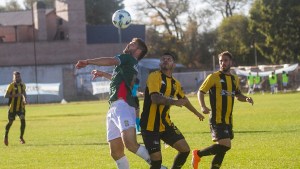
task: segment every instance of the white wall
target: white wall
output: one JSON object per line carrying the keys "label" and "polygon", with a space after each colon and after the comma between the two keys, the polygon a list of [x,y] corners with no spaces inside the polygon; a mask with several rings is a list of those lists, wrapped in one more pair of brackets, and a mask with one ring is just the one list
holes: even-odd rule
{"label": "white wall", "polygon": [[[38,95],[32,95],[28,96],[29,102],[34,103],[38,102],[41,103],[56,102],[60,102],[63,98],[63,69],[73,69],[73,65],[49,65],[45,66],[38,66],[36,70],[37,70],[37,82],[40,83],[60,83],[60,88],[59,95],[42,95],[36,96]],[[33,66],[16,66],[14,67],[0,67],[0,85],[7,85],[12,82],[12,75],[13,71],[19,71],[21,74],[22,80],[25,84],[28,83],[35,83],[36,81],[36,74],[35,67]],[[0,97],[0,103],[6,103],[7,99]]]}

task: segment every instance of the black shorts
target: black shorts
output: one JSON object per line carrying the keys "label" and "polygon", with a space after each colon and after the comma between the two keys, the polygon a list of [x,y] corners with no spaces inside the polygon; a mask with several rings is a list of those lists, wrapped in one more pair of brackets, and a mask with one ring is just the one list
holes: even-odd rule
{"label": "black shorts", "polygon": [[172,124],[172,126],[168,127],[165,131],[161,132],[157,132],[144,130],[141,131],[143,140],[146,147],[149,153],[150,154],[161,151],[161,147],[160,140],[162,140],[167,144],[171,146],[173,146],[173,144],[182,139],[184,139],[184,137],[177,127],[176,126]]}
{"label": "black shorts", "polygon": [[211,124],[210,127],[212,139],[214,141],[219,141],[217,140],[228,138],[233,139],[234,137],[233,131],[232,129],[232,125],[222,124]]}
{"label": "black shorts", "polygon": [[138,97],[134,97],[134,100],[137,106],[136,109],[139,109],[140,107],[139,101]]}
{"label": "black shorts", "polygon": [[20,116],[24,116],[25,118],[25,111],[11,112],[8,111],[8,119],[11,120],[15,120],[15,116],[18,115],[20,118]]}

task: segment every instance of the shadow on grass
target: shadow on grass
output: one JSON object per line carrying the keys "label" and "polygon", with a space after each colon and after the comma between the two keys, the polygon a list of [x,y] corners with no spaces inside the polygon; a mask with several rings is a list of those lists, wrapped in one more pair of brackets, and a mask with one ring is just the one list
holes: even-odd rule
{"label": "shadow on grass", "polygon": [[[272,131],[262,130],[251,130],[253,131],[249,130],[250,131],[244,130],[245,131],[239,130],[241,131],[237,130],[239,131],[234,130],[234,133],[239,133],[243,134],[246,133],[244,134],[251,133],[277,133],[286,132],[284,133],[291,132],[299,132],[299,129],[294,129],[292,130],[276,130]],[[183,134],[205,134],[209,133],[210,135],[210,132],[209,131],[203,132],[194,132],[190,131],[192,132],[183,132]]]}
{"label": "shadow on grass", "polygon": [[33,116],[27,118],[27,121],[45,121],[53,119],[51,118],[62,117],[75,117],[90,116],[96,116],[100,114],[101,113],[84,113],[78,114],[78,113],[76,114],[59,114],[49,115]]}
{"label": "shadow on grass", "polygon": [[298,129],[293,129],[289,130],[280,130],[266,131],[234,131],[234,133],[282,133],[282,132],[286,133],[295,132],[299,132],[300,130]]}
{"label": "shadow on grass", "polygon": [[32,146],[37,147],[41,146],[39,147],[48,146],[78,146],[82,145],[80,146],[86,146],[84,145],[89,146],[98,145],[102,146],[103,145],[108,146],[108,143],[67,143],[69,144],[65,143],[56,143],[50,144],[52,143],[46,144],[32,144],[28,143],[30,144],[26,144],[26,146]]}
{"label": "shadow on grass", "polygon": [[[95,146],[93,145],[102,146],[108,146],[108,144],[109,143],[105,142],[100,143],[102,142],[97,143],[93,142],[95,143],[67,143],[69,144],[64,143],[60,143],[46,144],[26,144],[26,146],[32,146],[37,147],[41,146],[39,147],[48,146]],[[139,142],[139,144],[144,144],[141,142]]]}

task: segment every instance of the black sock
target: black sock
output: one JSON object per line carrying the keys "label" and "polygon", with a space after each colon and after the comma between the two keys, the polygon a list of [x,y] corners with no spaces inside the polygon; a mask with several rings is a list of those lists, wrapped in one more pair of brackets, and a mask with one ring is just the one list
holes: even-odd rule
{"label": "black sock", "polygon": [[170,168],[173,169],[180,169],[184,164],[185,163],[188,156],[190,152],[190,151],[188,152],[179,152],[176,156],[172,167]]}
{"label": "black sock", "polygon": [[8,135],[10,128],[12,124],[13,123],[7,123],[6,127],[5,128],[5,137],[8,137]]}
{"label": "black sock", "polygon": [[151,165],[150,169],[160,169],[161,168],[162,160],[152,161],[151,159]]}
{"label": "black sock", "polygon": [[197,155],[198,153],[199,157],[213,155],[217,154],[217,149],[218,151],[219,144],[216,144],[212,145],[199,151],[198,151]]}
{"label": "black sock", "polygon": [[20,138],[24,138],[23,137],[25,130],[26,124],[25,119],[21,119],[20,133]]}
{"label": "black sock", "polygon": [[211,168],[212,169],[219,169],[221,166],[223,160],[226,153],[230,148],[226,146],[220,145],[218,149],[219,149],[219,151],[214,157],[212,161]]}
{"label": "black sock", "polygon": [[219,153],[214,156],[213,161],[212,159],[211,169],[219,169],[221,166],[223,160],[226,153],[226,152],[222,153]]}
{"label": "black sock", "polygon": [[223,152],[224,151],[224,147],[227,148],[229,149],[227,150],[231,149],[227,147],[222,145],[217,144],[213,144],[215,145],[210,146],[199,151],[198,151],[197,155],[198,153],[199,157],[205,156],[214,155],[220,152]]}

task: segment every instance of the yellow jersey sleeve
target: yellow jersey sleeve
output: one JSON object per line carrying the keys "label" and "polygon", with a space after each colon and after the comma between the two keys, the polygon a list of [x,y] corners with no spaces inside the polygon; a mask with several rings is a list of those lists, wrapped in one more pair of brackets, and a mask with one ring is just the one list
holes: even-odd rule
{"label": "yellow jersey sleeve", "polygon": [[150,73],[148,77],[147,84],[149,91],[150,96],[153,93],[160,93],[161,83],[162,82],[161,77],[159,72],[152,72],[154,73]]}
{"label": "yellow jersey sleeve", "polygon": [[207,93],[211,88],[211,87],[215,85],[215,79],[214,81],[215,77],[214,79],[213,74],[212,74],[208,75],[208,76],[200,87],[199,90],[200,91],[205,92],[203,93]]}

